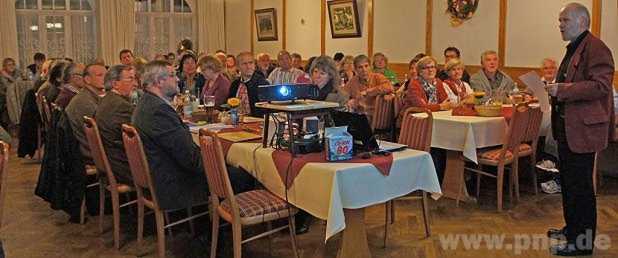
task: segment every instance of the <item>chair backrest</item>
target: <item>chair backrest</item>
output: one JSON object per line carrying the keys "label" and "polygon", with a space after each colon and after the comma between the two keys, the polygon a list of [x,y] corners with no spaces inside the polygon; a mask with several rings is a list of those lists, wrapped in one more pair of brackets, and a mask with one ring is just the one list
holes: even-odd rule
{"label": "chair backrest", "polygon": [[235,197],[229,179],[224,156],[219,137],[215,133],[204,128],[199,131],[199,139],[202,157],[204,164],[204,168],[210,191],[212,196],[229,200],[231,205],[233,214],[237,216],[239,212]]}
{"label": "chair backrest", "polygon": [[43,127],[46,129],[48,129],[51,123],[51,112],[45,96],[37,93],[35,93],[35,99]]}
{"label": "chair backrest", "polygon": [[529,107],[528,111],[529,113],[529,117],[526,132],[524,136],[522,141],[530,143],[533,145],[538,141],[540,131],[540,127],[542,122],[543,117],[543,113],[540,107]]}
{"label": "chair backrest", "polygon": [[504,139],[503,146],[503,150],[502,155],[506,154],[506,150],[510,151],[515,154],[519,152],[519,146],[523,140],[526,133],[528,123],[530,114],[528,104],[522,103],[514,107],[513,113]]}
{"label": "chair backrest", "polygon": [[146,157],[141,139],[136,129],[132,126],[125,124],[122,125],[123,137],[123,142],[134,184],[138,193],[142,193],[143,189],[147,189],[150,191],[152,200],[155,206],[158,208],[158,202],[156,197],[154,185],[151,177],[149,165]]}
{"label": "chair backrest", "polygon": [[105,173],[107,177],[108,182],[112,189],[117,189],[116,187],[117,185],[115,177],[113,173],[101,139],[99,130],[97,125],[95,119],[86,116],[83,117],[84,123],[84,132],[88,143],[92,158],[97,169],[101,173]]}
{"label": "chair backrest", "polygon": [[2,141],[0,141],[0,227],[1,229],[3,218],[3,211],[7,188],[6,190],[6,181],[8,173],[8,166],[9,148],[9,144]]}
{"label": "chair backrest", "polygon": [[[432,134],[433,118],[431,111],[425,108],[411,107],[404,112],[402,119],[402,123],[398,143],[404,144],[413,149],[429,152],[430,151]],[[418,113],[424,113],[426,116],[414,115]]]}
{"label": "chair backrest", "polygon": [[372,122],[371,124],[372,130],[381,129],[387,129],[393,127],[394,117],[394,107],[395,97],[392,93],[387,95],[382,95],[376,96],[375,107],[374,111],[372,118]]}

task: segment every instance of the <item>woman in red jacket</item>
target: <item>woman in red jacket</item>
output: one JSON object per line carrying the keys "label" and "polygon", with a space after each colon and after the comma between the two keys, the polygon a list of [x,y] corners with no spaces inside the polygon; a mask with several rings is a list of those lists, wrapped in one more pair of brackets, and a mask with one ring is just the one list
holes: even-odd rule
{"label": "woman in red jacket", "polygon": [[451,103],[446,92],[445,87],[449,87],[436,77],[437,71],[436,60],[430,56],[426,56],[419,60],[417,64],[417,71],[419,72],[419,76],[417,80],[412,81],[407,91],[404,101],[404,107],[400,110],[403,114],[408,107],[422,107],[430,109],[432,111],[446,110],[451,109]]}

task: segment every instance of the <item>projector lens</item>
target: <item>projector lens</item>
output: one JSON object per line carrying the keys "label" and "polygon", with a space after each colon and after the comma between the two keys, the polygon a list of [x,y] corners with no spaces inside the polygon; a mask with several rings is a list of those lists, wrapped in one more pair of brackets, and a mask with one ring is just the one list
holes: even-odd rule
{"label": "projector lens", "polygon": [[286,86],[282,86],[279,90],[280,95],[286,97],[290,95],[290,88]]}

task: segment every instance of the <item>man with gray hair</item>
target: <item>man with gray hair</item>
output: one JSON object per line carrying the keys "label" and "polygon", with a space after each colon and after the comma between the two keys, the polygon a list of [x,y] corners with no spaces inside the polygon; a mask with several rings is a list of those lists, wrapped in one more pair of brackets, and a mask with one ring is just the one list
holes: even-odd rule
{"label": "man with gray hair", "polygon": [[85,162],[88,164],[93,164],[90,153],[89,145],[84,133],[83,126],[83,116],[93,116],[101,99],[105,95],[103,83],[106,72],[106,70],[104,66],[97,64],[91,64],[86,67],[84,74],[84,79],[85,83],[83,88],[70,101],[65,110],[74,134],[80,145],[80,150],[82,154],[86,159]]}
{"label": "man with gray hair", "polygon": [[608,139],[612,139],[615,133],[612,83],[615,69],[611,51],[601,40],[589,32],[590,15],[586,7],[578,3],[569,3],[559,13],[559,27],[563,41],[571,42],[567,45],[566,53],[560,64],[555,84],[548,84],[547,89],[552,98],[552,133],[558,144],[558,150],[564,219],[566,224],[562,229],[549,229],[548,237],[566,239],[566,243],[554,246],[549,250],[552,254],[563,256],[592,255],[596,231],[596,200],[593,183],[593,168],[596,154],[608,146]]}
{"label": "man with gray hair", "polygon": [[482,69],[470,77],[470,86],[476,91],[485,91],[487,98],[495,98],[506,97],[515,87],[514,81],[505,73],[499,70],[499,58],[497,53],[491,49],[482,53],[481,58],[481,63]]}
{"label": "man with gray hair", "polygon": [[95,116],[103,146],[107,155],[112,171],[119,183],[130,185],[132,184],[132,177],[122,139],[122,124],[130,123],[134,107],[131,102],[131,94],[137,86],[136,70],[131,66],[121,64],[112,66],[106,75],[104,83],[107,93],[101,100],[96,109]]}
{"label": "man with gray hair", "polygon": [[54,102],[60,107],[64,109],[68,104],[73,97],[83,88],[85,83],[83,77],[83,72],[84,68],[82,64],[73,63],[69,63],[65,69],[63,77],[64,84],[60,87],[58,96]]}

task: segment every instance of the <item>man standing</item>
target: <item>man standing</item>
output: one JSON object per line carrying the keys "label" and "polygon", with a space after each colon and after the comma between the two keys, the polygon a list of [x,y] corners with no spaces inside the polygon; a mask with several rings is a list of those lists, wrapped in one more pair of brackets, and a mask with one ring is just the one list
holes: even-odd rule
{"label": "man standing", "polygon": [[131,102],[131,94],[137,85],[136,72],[132,66],[121,65],[117,65],[110,68],[105,77],[104,85],[107,92],[96,109],[95,116],[96,122],[100,132],[102,143],[107,155],[112,170],[116,178],[119,183],[132,185],[132,177],[122,139],[122,124],[130,123],[134,108]]}
{"label": "man standing", "polygon": [[567,225],[561,229],[549,229],[548,236],[552,238],[566,238],[567,243],[554,246],[549,250],[553,255],[566,256],[590,255],[593,251],[596,228],[596,200],[593,188],[593,169],[595,154],[607,147],[609,137],[613,137],[614,120],[612,83],[614,71],[612,53],[604,43],[588,31],[590,24],[590,15],[586,7],[578,3],[569,3],[560,11],[559,18],[561,35],[564,41],[569,41],[566,53],[559,67],[556,84],[551,84],[547,87],[552,99],[552,129],[554,137],[558,142],[564,219]]}
{"label": "man standing", "polygon": [[80,150],[83,156],[88,159],[85,163],[92,164],[90,151],[88,142],[83,129],[83,116],[93,117],[97,107],[101,99],[105,94],[104,89],[104,79],[106,72],[106,70],[104,66],[96,64],[90,64],[85,69],[84,77],[85,87],[76,95],[71,99],[65,110],[75,137],[80,144]]}
{"label": "man standing", "polygon": [[133,65],[134,63],[134,56],[131,50],[127,49],[122,49],[119,54],[120,62],[125,65]]}
{"label": "man standing", "polygon": [[[454,47],[450,46],[452,47],[447,47],[444,51],[444,60],[445,58],[444,65],[446,66],[447,63],[452,59],[461,59],[460,56],[460,52],[458,48]],[[438,73],[438,78],[443,81],[449,79],[448,71],[445,68]],[[466,70],[464,68],[463,74],[461,80],[470,83],[470,76]]]}
{"label": "man standing", "polygon": [[299,77],[303,76],[305,73],[301,70],[292,66],[292,59],[290,53],[282,49],[278,54],[277,58],[279,63],[279,67],[273,70],[268,77],[268,81],[274,84],[295,83]]}
{"label": "man standing", "polygon": [[482,53],[481,58],[481,63],[482,69],[470,77],[470,86],[476,91],[485,91],[486,96],[495,98],[499,95],[505,96],[515,88],[515,82],[506,74],[499,70],[499,59],[497,53],[494,51],[490,50]]}
{"label": "man standing", "polygon": [[255,117],[260,117],[264,115],[259,109],[255,107],[255,103],[258,102],[258,86],[263,85],[268,85],[269,83],[262,75],[260,72],[256,72],[255,62],[253,56],[250,52],[242,52],[237,56],[238,66],[240,73],[240,77],[231,83],[229,91],[229,98],[235,97],[241,100],[239,111],[242,114],[249,114]]}

